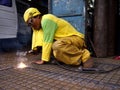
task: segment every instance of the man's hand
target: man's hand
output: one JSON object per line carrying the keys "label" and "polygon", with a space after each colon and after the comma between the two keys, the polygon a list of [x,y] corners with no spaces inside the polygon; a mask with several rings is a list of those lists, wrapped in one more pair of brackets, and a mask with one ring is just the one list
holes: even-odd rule
{"label": "man's hand", "polygon": [[40,53],[36,50],[29,50],[27,54],[39,55],[38,54]]}
{"label": "man's hand", "polygon": [[34,47],[33,50],[29,50],[27,54],[32,54],[37,55],[42,52],[42,47],[40,46],[36,46],[38,47]]}

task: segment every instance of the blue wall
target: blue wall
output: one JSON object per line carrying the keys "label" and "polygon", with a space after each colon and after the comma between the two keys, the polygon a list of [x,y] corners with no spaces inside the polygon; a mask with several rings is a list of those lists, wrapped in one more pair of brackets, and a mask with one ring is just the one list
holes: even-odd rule
{"label": "blue wall", "polygon": [[49,13],[51,13],[57,16],[67,20],[68,21],[80,32],[84,34],[85,34],[85,0],[50,0],[49,7]]}

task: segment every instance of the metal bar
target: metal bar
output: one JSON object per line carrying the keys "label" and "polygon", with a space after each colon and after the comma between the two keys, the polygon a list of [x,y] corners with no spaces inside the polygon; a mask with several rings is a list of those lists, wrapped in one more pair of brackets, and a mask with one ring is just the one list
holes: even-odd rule
{"label": "metal bar", "polygon": [[83,16],[83,14],[69,14],[67,15],[58,15],[58,17],[68,17],[79,16]]}

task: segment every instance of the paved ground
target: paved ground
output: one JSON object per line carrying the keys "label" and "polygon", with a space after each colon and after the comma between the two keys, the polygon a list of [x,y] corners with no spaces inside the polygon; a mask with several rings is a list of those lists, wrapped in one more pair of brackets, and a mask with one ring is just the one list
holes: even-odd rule
{"label": "paved ground", "polygon": [[[30,64],[33,61],[31,60],[35,60],[39,58],[39,54],[35,57],[34,55],[28,55],[24,57],[16,56],[16,53],[3,53],[5,54],[0,54],[0,90],[120,90],[120,69],[115,70],[110,72],[104,73],[85,73],[69,71],[62,68],[57,65],[50,64],[38,65]],[[115,60],[111,57],[112,58],[93,58],[95,62],[95,67],[96,67],[103,70],[110,70],[119,66],[120,66],[120,60]],[[16,66],[19,61],[19,59],[23,59],[26,60],[25,63],[29,64],[29,68],[21,69],[16,68]],[[67,66],[67,68],[74,70],[75,70],[79,67],[73,67]]]}

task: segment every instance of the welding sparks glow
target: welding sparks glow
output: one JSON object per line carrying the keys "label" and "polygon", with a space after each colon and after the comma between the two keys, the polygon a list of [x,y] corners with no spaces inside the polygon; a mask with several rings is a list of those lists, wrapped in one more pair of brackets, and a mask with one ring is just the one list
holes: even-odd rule
{"label": "welding sparks glow", "polygon": [[28,66],[22,62],[20,62],[17,67],[18,68],[22,68],[20,69],[25,68]]}

